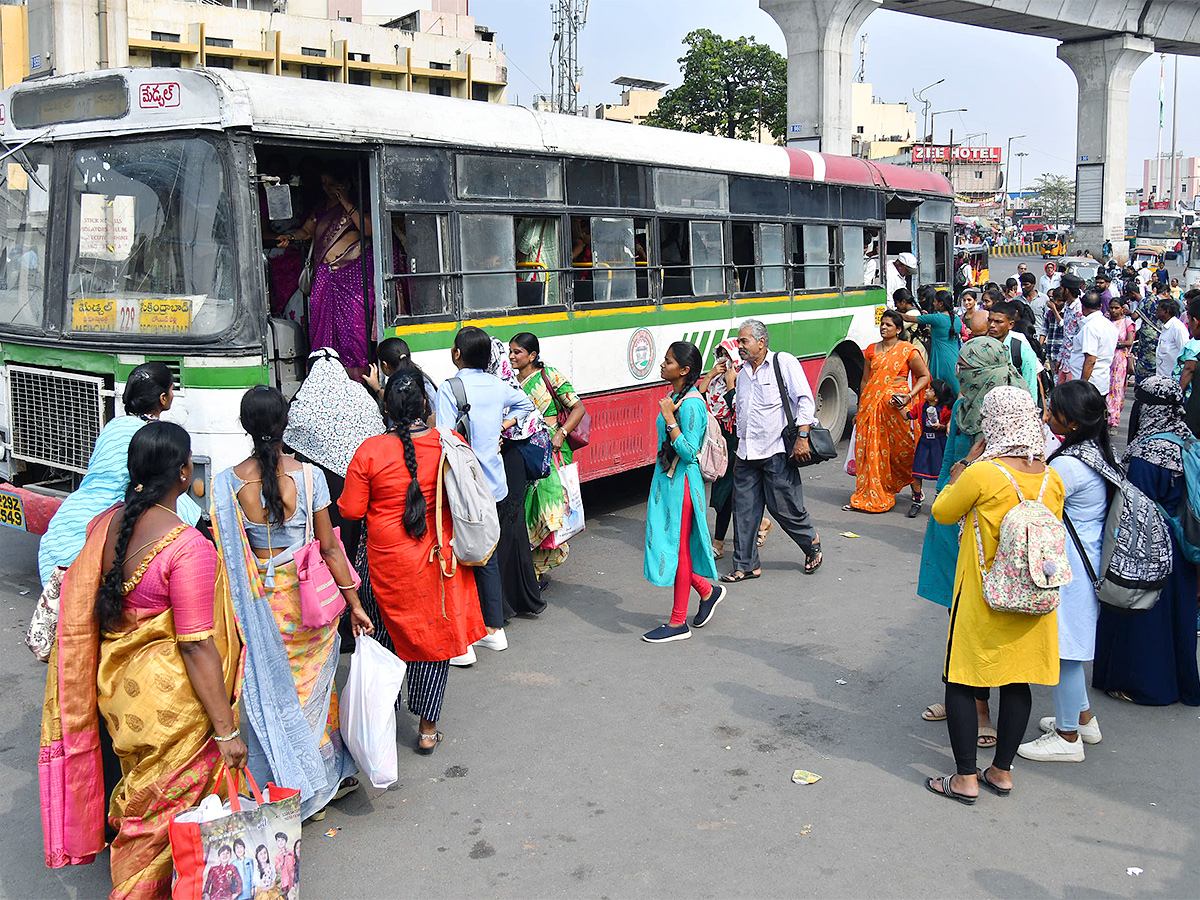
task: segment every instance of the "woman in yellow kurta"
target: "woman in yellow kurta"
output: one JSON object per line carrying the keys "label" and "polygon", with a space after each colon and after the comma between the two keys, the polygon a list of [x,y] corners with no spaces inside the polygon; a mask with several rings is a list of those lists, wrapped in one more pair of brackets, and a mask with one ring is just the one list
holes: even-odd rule
{"label": "woman in yellow kurta", "polygon": [[[981,783],[1003,796],[1012,788],[1011,765],[1028,722],[1031,706],[1030,682],[1052,685],[1058,682],[1058,639],[1056,613],[1036,616],[993,611],[982,597],[982,578],[973,517],[978,516],[984,562],[990,568],[998,548],[1000,525],[1005,515],[1019,502],[1013,481],[1027,500],[1037,497],[1045,484],[1042,502],[1061,519],[1065,493],[1059,474],[1045,465],[1044,430],[1030,394],[1019,387],[1005,386],[990,390],[981,405],[983,440],[952,468],[949,482],[935,500],[931,512],[936,521],[949,525],[965,518],[959,549],[943,678],[946,684],[947,723],[958,774],[925,780],[928,790],[968,804],[974,803]],[[974,693],[976,687],[999,687],[1000,701],[996,747],[992,766],[981,772],[976,767],[978,725]]]}
{"label": "woman in yellow kurta", "polygon": [[[845,509],[875,513],[886,512],[894,506],[896,494],[912,482],[912,467],[916,441],[916,433],[906,411],[913,398],[922,398],[930,379],[928,367],[914,345],[900,339],[904,319],[892,309],[883,313],[879,327],[881,340],[864,351],[865,363],[856,421],[856,490]],[[913,493],[913,504],[918,507],[924,495]]]}

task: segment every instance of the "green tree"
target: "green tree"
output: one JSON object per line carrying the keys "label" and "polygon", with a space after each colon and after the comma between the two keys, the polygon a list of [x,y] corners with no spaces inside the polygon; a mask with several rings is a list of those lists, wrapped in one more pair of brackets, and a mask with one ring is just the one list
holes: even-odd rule
{"label": "green tree", "polygon": [[681,84],[665,93],[654,112],[644,120],[646,125],[748,140],[758,140],[760,122],[777,140],[785,134],[787,120],[787,66],[784,57],[752,37],[727,40],[707,29],[698,29],[685,36],[683,43],[688,49],[679,61],[683,77]]}
{"label": "green tree", "polygon": [[1075,205],[1075,183],[1073,179],[1044,172],[1033,184],[1036,200],[1043,210],[1043,214],[1048,218],[1053,218],[1056,225],[1061,219],[1073,217]]}

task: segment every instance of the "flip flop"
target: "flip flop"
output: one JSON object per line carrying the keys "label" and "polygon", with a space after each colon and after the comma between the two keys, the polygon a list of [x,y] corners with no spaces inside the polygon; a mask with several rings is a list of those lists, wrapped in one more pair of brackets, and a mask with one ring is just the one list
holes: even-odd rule
{"label": "flip flop", "polygon": [[978,730],[977,746],[983,748],[991,748],[996,746],[997,740],[997,732],[992,726],[981,726]]}
{"label": "flip flop", "polygon": [[760,548],[764,545],[767,537],[773,528],[773,522],[767,518],[764,525],[761,525],[758,531],[756,541],[756,546]]}
{"label": "flip flop", "polygon": [[953,775],[946,775],[935,779],[942,786],[940,791],[933,786],[935,782],[934,778],[925,778],[925,786],[930,792],[961,803],[965,805],[974,805],[977,798],[959,794],[952,789],[951,784]]}
{"label": "flip flop", "polygon": [[805,575],[810,575],[816,572],[823,562],[823,556],[820,546],[820,540],[813,542],[813,549],[815,552],[810,556],[806,556],[803,570]]}
{"label": "flip flop", "polygon": [[977,777],[979,782],[996,794],[1001,797],[1008,797],[1011,793],[1012,788],[1002,788],[990,781],[987,777],[986,773],[991,767],[987,769],[977,770]]}
{"label": "flip flop", "polygon": [[942,703],[932,703],[925,708],[920,717],[925,721],[934,722],[938,722],[943,721],[947,718],[945,705]]}
{"label": "flip flop", "polygon": [[758,573],[736,570],[725,574],[720,577],[720,581],[726,583],[738,583],[745,580],[755,579],[761,577],[761,572]]}

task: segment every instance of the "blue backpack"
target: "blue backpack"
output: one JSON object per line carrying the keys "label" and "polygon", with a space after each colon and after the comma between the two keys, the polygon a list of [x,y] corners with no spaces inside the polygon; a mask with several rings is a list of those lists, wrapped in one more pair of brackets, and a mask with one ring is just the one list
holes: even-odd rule
{"label": "blue backpack", "polygon": [[1200,441],[1183,439],[1172,433],[1159,433],[1151,436],[1177,444],[1181,449],[1186,490],[1185,497],[1175,516],[1171,516],[1162,510],[1179,543],[1182,554],[1189,563],[1200,564],[1200,470]]}

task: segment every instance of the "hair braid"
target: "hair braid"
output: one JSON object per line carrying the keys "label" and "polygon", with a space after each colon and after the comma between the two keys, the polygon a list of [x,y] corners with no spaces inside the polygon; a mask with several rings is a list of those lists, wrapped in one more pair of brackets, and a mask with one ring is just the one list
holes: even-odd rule
{"label": "hair braid", "polygon": [[396,423],[396,431],[403,444],[405,463],[411,478],[406,494],[403,522],[406,531],[411,538],[418,539],[423,538],[427,530],[426,514],[427,504],[418,479],[418,467],[415,446],[410,432],[411,420],[401,420]]}

